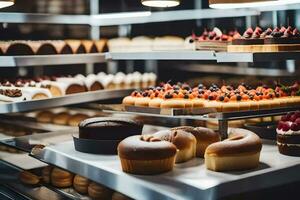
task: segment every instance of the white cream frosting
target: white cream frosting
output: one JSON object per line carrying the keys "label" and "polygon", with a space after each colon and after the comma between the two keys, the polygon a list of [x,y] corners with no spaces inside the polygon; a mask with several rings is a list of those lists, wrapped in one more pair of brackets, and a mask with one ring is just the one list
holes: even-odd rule
{"label": "white cream frosting", "polygon": [[284,143],[277,142],[277,145],[281,145],[292,146],[296,146],[300,147],[300,144],[296,144]]}
{"label": "white cream frosting", "polygon": [[101,79],[101,82],[104,87],[106,87],[110,84],[111,84],[114,78],[114,75],[110,74],[106,76]]}
{"label": "white cream frosting", "polygon": [[276,128],[277,134],[284,135],[300,135],[300,131],[294,131],[290,129],[287,131],[285,131],[277,129]]}
{"label": "white cream frosting", "polygon": [[126,85],[131,85],[133,82],[133,74],[128,74],[125,78],[124,82],[125,82]]}

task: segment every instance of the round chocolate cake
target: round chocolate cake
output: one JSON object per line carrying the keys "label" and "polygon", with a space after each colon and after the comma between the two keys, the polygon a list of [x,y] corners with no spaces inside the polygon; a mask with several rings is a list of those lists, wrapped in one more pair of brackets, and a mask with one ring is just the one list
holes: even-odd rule
{"label": "round chocolate cake", "polygon": [[97,117],[99,118],[90,118],[83,121],[79,124],[79,138],[83,139],[106,140],[121,140],[127,137],[134,135],[140,135],[142,132],[143,125],[132,120],[126,119],[108,117],[110,118]]}

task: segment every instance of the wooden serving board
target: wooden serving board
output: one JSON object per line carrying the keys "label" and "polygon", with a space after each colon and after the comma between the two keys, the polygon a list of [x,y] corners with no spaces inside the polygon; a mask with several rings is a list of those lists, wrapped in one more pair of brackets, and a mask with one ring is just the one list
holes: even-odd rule
{"label": "wooden serving board", "polygon": [[228,45],[227,47],[227,51],[230,52],[276,52],[295,51],[300,51],[300,44],[268,44],[266,45]]}

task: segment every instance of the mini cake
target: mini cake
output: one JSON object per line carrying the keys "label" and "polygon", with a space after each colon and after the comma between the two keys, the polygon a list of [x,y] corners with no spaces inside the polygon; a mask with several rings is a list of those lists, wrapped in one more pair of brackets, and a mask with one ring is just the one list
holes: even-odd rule
{"label": "mini cake", "polygon": [[87,178],[77,175],[75,175],[73,182],[73,186],[76,191],[82,194],[87,194],[88,192],[88,187],[90,183],[90,182]]}
{"label": "mini cake", "polygon": [[279,121],[277,129],[277,143],[279,150],[280,153],[282,154],[294,156],[300,156],[300,111],[298,111],[293,113],[293,112],[289,113],[281,118],[281,121]]}
{"label": "mini cake", "polygon": [[92,199],[97,200],[111,200],[112,198],[112,190],[106,187],[101,185],[94,182],[91,182],[88,187],[88,194]]}
{"label": "mini cake", "polygon": [[69,187],[73,185],[73,177],[75,177],[71,173],[64,170],[58,168],[54,168],[51,173],[51,184],[56,187],[62,188]]}
{"label": "mini cake", "polygon": [[218,142],[211,144],[206,148],[204,158],[205,156],[205,164],[207,169],[215,171],[245,170],[250,169],[256,168],[259,164],[260,152],[262,147],[262,143],[259,137],[255,134],[250,131],[243,129],[231,129],[228,135],[228,139]]}
{"label": "mini cake", "polygon": [[175,145],[167,141],[163,141],[150,135],[145,135],[141,136],[132,136],[125,139],[121,141],[118,147],[118,154],[121,162],[122,170],[128,173],[144,175],[150,175],[163,173],[172,170],[175,162],[175,158],[177,150]]}
{"label": "mini cake", "polygon": [[39,177],[36,175],[28,171],[23,171],[19,174],[19,178],[22,183],[30,185],[36,185],[40,183],[40,177]]}
{"label": "mini cake", "polygon": [[153,135],[154,138],[157,138],[161,140],[168,141],[175,145],[178,151],[177,152],[176,159],[175,163],[180,163],[185,162],[195,157],[196,157],[196,145],[197,141],[194,135],[190,133],[183,130],[178,129],[175,129],[171,130],[166,130],[160,131],[154,134]]}

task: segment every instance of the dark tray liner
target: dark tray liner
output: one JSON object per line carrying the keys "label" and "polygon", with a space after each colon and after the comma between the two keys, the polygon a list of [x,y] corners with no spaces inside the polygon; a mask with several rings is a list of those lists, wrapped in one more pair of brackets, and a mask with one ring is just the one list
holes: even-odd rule
{"label": "dark tray liner", "polygon": [[121,140],[99,140],[83,139],[76,137],[78,136],[73,135],[73,139],[76,152],[77,151],[79,151],[84,153],[99,154],[116,155],[117,153],[117,147]]}

